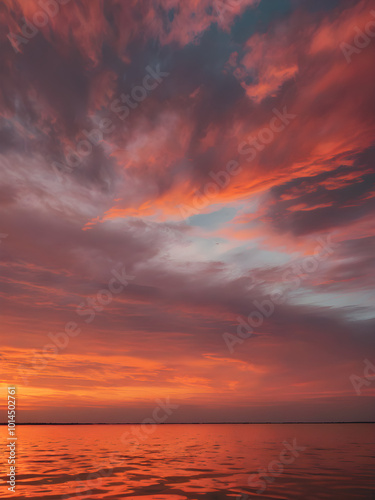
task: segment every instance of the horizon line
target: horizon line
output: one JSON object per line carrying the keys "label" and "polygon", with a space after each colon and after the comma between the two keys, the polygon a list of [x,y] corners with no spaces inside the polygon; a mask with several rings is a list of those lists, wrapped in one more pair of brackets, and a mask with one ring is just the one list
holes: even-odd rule
{"label": "horizon line", "polygon": [[[261,425],[263,424],[268,425],[309,424],[375,424],[375,421],[298,421],[282,421],[272,422],[268,421],[266,422],[167,422],[156,423],[133,422],[66,422],[16,422],[16,426],[21,425]],[[0,425],[7,426],[8,422],[0,423]]]}

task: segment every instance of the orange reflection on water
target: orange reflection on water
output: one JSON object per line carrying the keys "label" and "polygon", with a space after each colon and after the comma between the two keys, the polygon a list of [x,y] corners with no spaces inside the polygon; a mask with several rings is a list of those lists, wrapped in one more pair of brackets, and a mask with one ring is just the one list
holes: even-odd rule
{"label": "orange reflection on water", "polygon": [[[241,493],[247,493],[252,498],[316,499],[331,491],[332,495],[323,498],[342,499],[372,499],[373,487],[375,428],[374,424],[268,425],[223,424],[179,425],[136,425],[17,426],[18,454],[17,499],[32,498],[60,499],[67,498],[85,499],[120,498],[166,500],[235,498]],[[257,488],[249,484],[249,477],[278,459],[285,448],[284,441],[290,444],[294,441],[305,449],[272,481],[268,482],[265,493],[257,494]],[[1,498],[16,498],[3,488],[0,494]],[[2,427],[1,432],[4,444],[6,428]]]}

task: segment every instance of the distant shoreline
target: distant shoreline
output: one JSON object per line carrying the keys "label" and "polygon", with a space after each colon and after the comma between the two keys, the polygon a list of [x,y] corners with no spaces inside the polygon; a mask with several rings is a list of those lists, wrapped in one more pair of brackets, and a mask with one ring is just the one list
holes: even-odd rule
{"label": "distant shoreline", "polygon": [[[375,424],[375,421],[352,421],[348,422],[192,422],[188,423],[178,422],[160,423],[156,425],[302,425],[331,424]],[[94,425],[155,425],[155,424],[144,423],[142,422],[120,423],[108,423],[104,422],[92,423],[40,423],[27,422],[22,423],[16,423],[17,426],[24,425],[42,425],[46,426],[51,425],[65,425],[69,426],[76,425],[87,425],[85,426]],[[0,423],[0,425],[4,426],[9,425],[6,423]]]}

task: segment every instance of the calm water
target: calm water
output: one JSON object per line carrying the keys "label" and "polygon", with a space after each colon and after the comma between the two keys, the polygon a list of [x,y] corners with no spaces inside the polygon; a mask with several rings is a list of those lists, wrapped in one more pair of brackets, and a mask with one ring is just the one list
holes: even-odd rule
{"label": "calm water", "polygon": [[[314,500],[319,499],[375,499],[375,424],[325,425],[242,425],[166,425],[142,427],[133,425],[141,434],[139,439],[130,438],[133,426],[18,426],[18,474],[16,495],[8,494],[3,481],[0,498],[25,499],[117,499],[121,498],[162,500],[207,499],[232,499],[249,498]],[[268,480],[254,476],[250,476],[267,467],[277,475],[273,476],[268,472]],[[6,427],[1,427],[2,444],[6,435]],[[285,441],[294,449],[293,453],[286,448]],[[281,466],[280,459],[288,463]],[[1,479],[5,479],[3,466]]]}

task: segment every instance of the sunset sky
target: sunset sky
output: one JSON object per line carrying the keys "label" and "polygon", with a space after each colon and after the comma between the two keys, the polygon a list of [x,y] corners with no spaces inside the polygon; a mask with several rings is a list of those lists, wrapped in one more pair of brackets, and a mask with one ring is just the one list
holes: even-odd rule
{"label": "sunset sky", "polygon": [[3,394],[10,383],[18,387],[18,418],[20,422],[135,422],[151,416],[159,398],[178,405],[169,422],[373,420],[375,383],[366,380],[357,395],[351,376],[364,377],[365,359],[375,364],[375,257],[375,140],[375,1],[335,0],[55,0],[3,0],[0,6],[0,125],[1,375]]}

